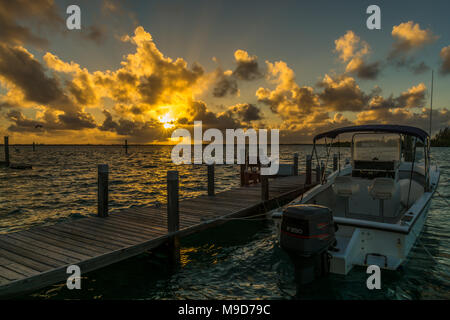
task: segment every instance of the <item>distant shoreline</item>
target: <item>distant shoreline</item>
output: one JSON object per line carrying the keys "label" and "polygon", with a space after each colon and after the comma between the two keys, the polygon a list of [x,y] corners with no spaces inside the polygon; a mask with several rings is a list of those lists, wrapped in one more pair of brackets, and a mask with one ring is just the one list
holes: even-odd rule
{"label": "distant shoreline", "polygon": [[[124,147],[124,144],[35,144],[36,147],[41,146],[109,146],[120,147]],[[177,144],[130,144],[129,142],[128,147],[133,146],[174,146]],[[307,146],[311,146],[314,144],[310,143],[306,143],[302,144],[303,143],[284,144],[282,143],[278,145],[290,145]],[[9,146],[28,146],[32,147],[34,145],[32,144],[9,144]],[[206,143],[202,145],[208,145],[208,143]],[[4,146],[4,144],[0,144],[0,146]],[[322,144],[317,144],[320,145]]]}

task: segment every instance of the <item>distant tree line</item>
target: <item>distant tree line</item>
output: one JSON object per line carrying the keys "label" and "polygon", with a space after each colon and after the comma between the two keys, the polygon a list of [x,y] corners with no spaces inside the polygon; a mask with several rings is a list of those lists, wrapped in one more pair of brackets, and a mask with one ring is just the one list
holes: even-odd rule
{"label": "distant tree line", "polygon": [[436,134],[434,138],[431,139],[431,146],[436,147],[450,147],[450,127],[446,127],[448,128],[442,129],[439,131],[440,132]]}

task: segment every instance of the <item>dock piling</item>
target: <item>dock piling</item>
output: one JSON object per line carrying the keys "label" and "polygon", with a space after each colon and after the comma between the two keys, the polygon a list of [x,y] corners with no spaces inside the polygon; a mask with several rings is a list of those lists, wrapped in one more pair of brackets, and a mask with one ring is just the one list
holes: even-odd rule
{"label": "dock piling", "polygon": [[[179,178],[178,171],[167,171],[167,216],[168,232],[170,233],[175,232],[179,230]],[[169,249],[170,259],[172,263],[178,263],[180,260],[180,242],[178,236],[172,236],[168,242]]]}
{"label": "dock piling", "polygon": [[261,199],[262,201],[266,201],[269,200],[269,185],[268,176],[266,175],[261,175]]}
{"label": "dock piling", "polygon": [[124,144],[125,152],[127,155],[128,153],[128,144],[126,139],[125,141],[125,146]]}
{"label": "dock piling", "polygon": [[294,176],[298,176],[298,157],[299,157],[298,153],[294,153],[293,160],[293,172],[294,170],[293,174]]}
{"label": "dock piling", "polygon": [[9,138],[10,137],[6,136],[4,138],[4,145],[5,161],[5,166],[8,167],[10,166],[9,151]]}
{"label": "dock piling", "polygon": [[312,157],[311,155],[307,155],[306,158],[306,185],[310,185],[312,182]]}
{"label": "dock piling", "polygon": [[337,154],[333,154],[333,172],[338,170],[338,158]]}
{"label": "dock piling", "polygon": [[215,194],[215,189],[214,164],[211,164],[207,166],[208,170],[207,172],[208,180],[208,196],[214,196]]}
{"label": "dock piling", "polygon": [[34,153],[35,150],[35,142],[32,143],[32,149]]}
{"label": "dock piling", "polygon": [[100,217],[107,217],[108,215],[108,172],[109,174],[108,165],[106,164],[101,164],[99,165],[98,166],[98,210],[97,215]]}

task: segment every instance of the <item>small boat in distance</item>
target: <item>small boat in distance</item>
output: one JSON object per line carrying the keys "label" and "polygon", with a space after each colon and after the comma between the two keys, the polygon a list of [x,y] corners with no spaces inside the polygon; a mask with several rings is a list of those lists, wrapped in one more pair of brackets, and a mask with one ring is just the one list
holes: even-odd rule
{"label": "small boat in distance", "polygon": [[404,262],[425,224],[432,197],[438,185],[440,174],[439,167],[430,161],[430,137],[424,130],[415,127],[395,125],[361,125],[341,128],[315,135],[312,157],[319,161],[316,144],[318,140],[324,139],[328,163],[332,148],[339,148],[340,144],[332,144],[344,136],[351,144],[351,161],[340,167],[340,151],[338,169],[328,175],[323,171],[316,186],[301,196],[271,215],[277,225],[279,244],[288,253],[296,268],[296,276],[301,283],[306,283],[328,272],[345,275],[355,266],[377,265],[385,269],[395,270]]}

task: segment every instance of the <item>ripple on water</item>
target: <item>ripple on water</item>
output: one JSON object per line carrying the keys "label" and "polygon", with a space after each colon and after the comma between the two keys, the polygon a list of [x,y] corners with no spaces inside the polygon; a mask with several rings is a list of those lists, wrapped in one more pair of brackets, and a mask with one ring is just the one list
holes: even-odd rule
{"label": "ripple on water", "polygon": [[[274,224],[258,221],[234,221],[182,240],[182,266],[176,269],[167,268],[167,254],[162,250],[155,250],[88,274],[82,279],[85,290],[75,293],[66,289],[63,283],[46,288],[26,297],[45,299],[222,299],[449,299],[450,233],[450,214],[447,201],[435,195],[421,240],[438,263],[434,262],[419,244],[414,247],[405,265],[399,271],[382,273],[382,289],[375,292],[367,290],[365,284],[367,277],[364,268],[355,268],[348,276],[331,275],[310,285],[299,287],[295,284],[293,268],[286,254],[276,244]],[[64,222],[95,214],[97,164],[106,163],[110,165],[110,205],[112,210],[164,203],[166,170],[180,170],[180,196],[186,198],[205,193],[206,187],[206,169],[202,166],[174,166],[170,159],[171,148],[166,146],[130,147],[128,156],[124,155],[122,147],[70,146],[55,147],[49,146],[39,146],[36,152],[30,155],[31,149],[24,149],[12,155],[16,162],[33,162],[33,171],[15,171],[0,169],[0,233],[22,230],[35,226]],[[216,189],[220,191],[237,186],[239,182],[239,170],[235,165],[216,166]],[[441,179],[438,192],[448,198],[450,194],[448,163],[450,148],[433,148],[433,160],[441,163]],[[292,153],[299,152],[299,165],[304,164],[305,154],[311,150],[311,146],[280,146],[281,158],[286,162],[291,161]],[[349,157],[349,149],[340,148],[344,158]]]}

